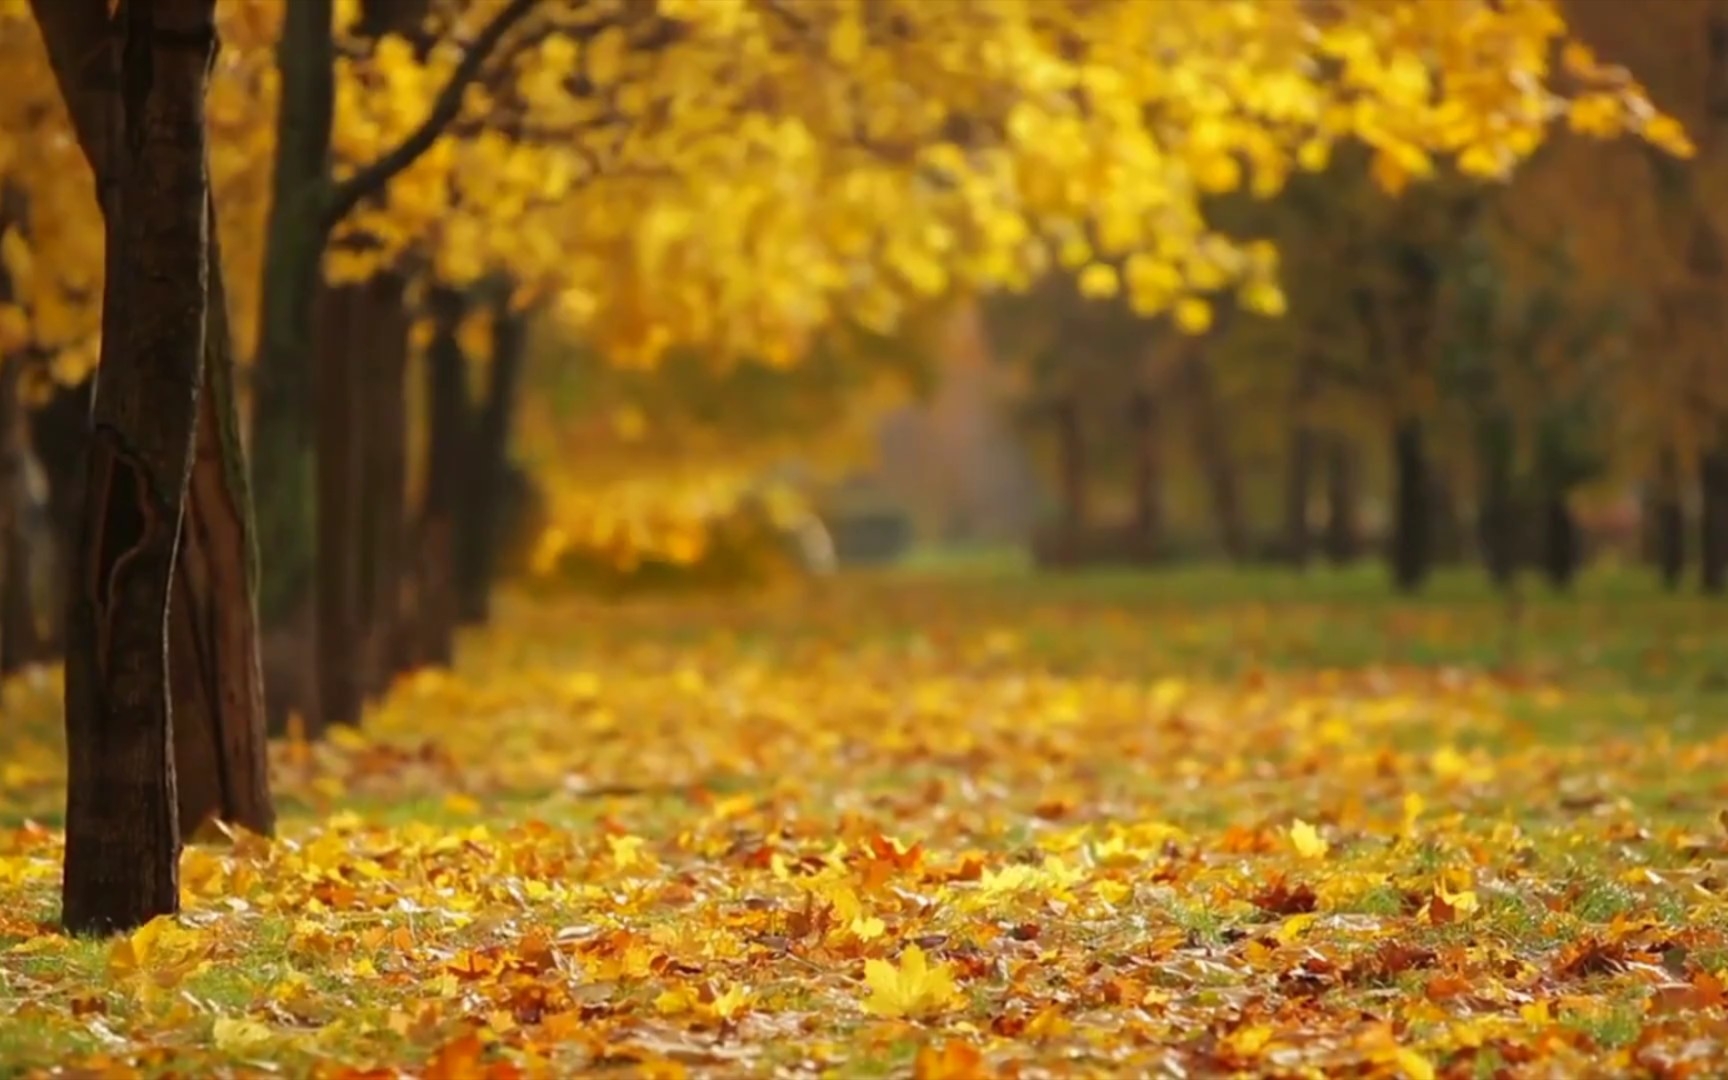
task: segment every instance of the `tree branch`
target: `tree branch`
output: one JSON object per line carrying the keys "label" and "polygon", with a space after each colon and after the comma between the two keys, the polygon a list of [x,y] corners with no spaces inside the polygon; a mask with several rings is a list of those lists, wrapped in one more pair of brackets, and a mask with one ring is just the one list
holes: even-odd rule
{"label": "tree branch", "polygon": [[326,204],[322,224],[327,231],[334,228],[362,199],[377,193],[428,150],[459,114],[467,88],[477,80],[484,65],[509,30],[533,8],[539,0],[510,0],[509,4],[484,27],[453,72],[420,125],[395,147],[335,186]]}

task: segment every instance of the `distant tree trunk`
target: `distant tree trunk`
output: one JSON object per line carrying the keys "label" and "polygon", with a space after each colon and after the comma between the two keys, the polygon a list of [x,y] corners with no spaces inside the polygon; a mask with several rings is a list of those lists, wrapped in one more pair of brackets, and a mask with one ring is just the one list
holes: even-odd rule
{"label": "distant tree trunk", "polygon": [[1325,448],[1326,491],[1327,511],[1324,538],[1326,556],[1331,563],[1340,566],[1354,562],[1361,554],[1359,473],[1355,456],[1355,448],[1342,438],[1334,437],[1327,441]]}
{"label": "distant tree trunk", "polygon": [[256,493],[259,546],[266,555],[260,587],[260,611],[267,631],[279,632],[291,622],[314,587],[316,547],[315,512],[313,327],[320,266],[327,235],[324,219],[330,194],[329,153],[334,94],[333,0],[296,0],[283,6],[284,18],[276,53],[280,75],[278,131],[264,261],[260,341],[253,372],[253,419],[251,431],[251,490]]}
{"label": "distant tree trunk", "polygon": [[1390,558],[1395,586],[1402,592],[1415,592],[1425,581],[1431,568],[1431,523],[1432,501],[1429,489],[1429,464],[1426,456],[1421,422],[1412,418],[1403,418],[1394,425],[1392,440],[1394,475],[1393,523]]}
{"label": "distant tree trunk", "polygon": [[1430,458],[1427,462],[1428,473],[1430,565],[1454,564],[1464,559],[1467,546],[1466,528],[1451,476],[1439,463]]}
{"label": "distant tree trunk", "polygon": [[1664,446],[1660,453],[1646,511],[1650,519],[1652,554],[1664,586],[1671,591],[1677,590],[1685,573],[1685,516],[1680,483],[1678,456],[1672,446]]}
{"label": "distant tree trunk", "polygon": [[1307,414],[1319,386],[1319,365],[1316,358],[1306,355],[1300,362],[1291,407],[1291,425],[1284,504],[1284,555],[1295,568],[1306,569],[1312,556],[1313,540],[1310,520],[1314,475],[1318,461],[1320,437],[1315,431]]}
{"label": "distant tree trunk", "polygon": [[1511,429],[1508,423],[1496,420],[1485,424],[1478,439],[1480,469],[1478,517],[1478,539],[1485,567],[1491,579],[1498,587],[1505,588],[1512,584],[1523,556],[1521,536],[1521,513],[1516,494]]}
{"label": "distant tree trunk", "polygon": [[1557,485],[1552,485],[1543,500],[1543,562],[1544,572],[1551,585],[1560,590],[1568,589],[1575,579],[1582,562],[1582,548],[1580,531],[1566,491]]}
{"label": "distant tree trunk", "polygon": [[407,375],[410,322],[404,299],[403,279],[389,274],[368,283],[368,334],[371,339],[359,364],[369,370],[358,379],[364,419],[354,434],[361,440],[362,474],[360,561],[358,577],[360,620],[365,636],[365,693],[373,698],[384,693],[403,666],[401,602],[407,549],[406,463],[407,445]]}
{"label": "distant tree trunk", "polygon": [[359,429],[365,342],[365,285],[325,286],[317,302],[316,428],[317,498],[316,514],[317,566],[315,599],[319,717],[324,726],[359,724],[364,700],[364,658],[359,611],[361,457]]}
{"label": "distant tree trunk", "polygon": [[22,356],[0,357],[0,676],[9,675],[39,658],[42,651],[33,592],[33,576],[49,568],[34,566],[28,534],[30,450],[26,431],[27,425],[20,388],[25,363]]}
{"label": "distant tree trunk", "polygon": [[1056,433],[1058,479],[1063,528],[1070,537],[1078,537],[1086,527],[1088,511],[1085,444],[1077,400],[1071,396],[1051,402],[1050,408]]}
{"label": "distant tree trunk", "polygon": [[453,661],[457,611],[455,588],[455,515],[465,489],[469,439],[469,409],[464,358],[456,336],[468,299],[454,290],[435,287],[429,300],[434,330],[425,363],[428,382],[429,429],[423,502],[418,523],[418,570],[414,600],[416,635],[415,662],[423,665],[448,666]]}
{"label": "distant tree trunk", "polygon": [[235,362],[214,216],[209,227],[206,342],[193,462],[186,499],[170,616],[170,670],[173,681],[173,727],[180,829],[188,835],[211,816],[267,836],[274,831],[275,813],[268,782],[265,706],[256,597],[258,566],[234,380]]}
{"label": "distant tree trunk", "polygon": [[1227,559],[1239,562],[1247,553],[1247,531],[1243,513],[1238,472],[1228,439],[1228,431],[1217,396],[1210,366],[1203,351],[1195,350],[1184,363],[1184,374],[1195,454],[1199,461],[1211,499],[1219,544]]}
{"label": "distant tree trunk", "polygon": [[456,586],[459,618],[466,624],[482,623],[489,618],[491,588],[497,572],[504,497],[508,483],[508,452],[526,354],[526,315],[510,309],[508,295],[501,295],[494,300],[492,353],[488,391],[475,419],[467,462],[467,494],[456,522]]}
{"label": "distant tree trunk", "polygon": [[74,386],[56,386],[47,400],[30,413],[31,441],[46,480],[48,527],[55,555],[50,592],[57,599],[49,605],[44,646],[47,655],[63,656],[65,604],[62,599],[69,582],[71,555],[77,541],[78,520],[82,505],[86,449],[88,444],[93,381],[88,377]]}
{"label": "distant tree trunk", "polygon": [[1134,525],[1136,542],[1146,555],[1155,556],[1164,545],[1164,468],[1162,444],[1162,418],[1158,398],[1153,391],[1141,390],[1136,392],[1130,407],[1130,417],[1135,449],[1135,512]]}
{"label": "distant tree trunk", "polygon": [[1722,593],[1728,584],[1728,449],[1719,447],[1704,453],[1700,463],[1701,530],[1701,584],[1704,592],[1713,595]]}
{"label": "distant tree trunk", "polygon": [[[62,919],[70,933],[119,932],[178,909],[179,838],[168,662],[167,619],[183,502],[191,466],[206,329],[208,188],[204,104],[216,38],[214,0],[124,0],[115,18],[110,142],[103,169],[106,263],[102,345],[74,587],[70,590],[65,687],[68,769]],[[73,44],[100,58],[97,40]]]}

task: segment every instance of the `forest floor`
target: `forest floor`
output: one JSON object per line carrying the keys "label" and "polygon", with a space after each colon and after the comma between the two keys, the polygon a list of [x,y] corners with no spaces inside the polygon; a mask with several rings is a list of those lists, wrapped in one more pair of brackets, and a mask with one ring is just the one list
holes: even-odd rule
{"label": "forest floor", "polygon": [[183,858],[184,913],[113,942],[70,941],[56,934],[61,769],[53,677],[24,677],[0,703],[0,1074],[84,1063],[104,1075],[263,1071],[317,1076],[804,1076],[1301,1075],[1446,1076],[1722,1075],[1728,1056],[1728,609],[1608,576],[1569,598],[1534,597],[1515,633],[1499,601],[1457,578],[1415,602],[1387,599],[1379,575],[1188,574],[1039,579],[954,571],[838,581],[765,598],[599,605],[514,602],[465,646],[458,672],[412,678],[357,732],[274,750],[283,827],[275,843],[244,835],[192,845]]}

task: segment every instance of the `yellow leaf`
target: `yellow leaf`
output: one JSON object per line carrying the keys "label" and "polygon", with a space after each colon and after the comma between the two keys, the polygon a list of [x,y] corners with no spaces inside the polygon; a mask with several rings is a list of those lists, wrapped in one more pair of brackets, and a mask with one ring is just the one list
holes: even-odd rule
{"label": "yellow leaf", "polygon": [[218,1017],[212,1026],[212,1039],[217,1049],[227,1054],[243,1054],[270,1040],[272,1036],[271,1028],[259,1022],[246,1018]]}
{"label": "yellow leaf", "polygon": [[1299,856],[1306,859],[1323,859],[1329,851],[1329,842],[1321,836],[1316,826],[1297,818],[1290,827],[1289,834],[1292,845]]}
{"label": "yellow leaf", "polygon": [[1187,297],[1177,303],[1174,314],[1176,323],[1181,330],[1190,334],[1200,334],[1205,332],[1211,327],[1213,316],[1211,306],[1204,300],[1194,297]]}
{"label": "yellow leaf", "polygon": [[166,928],[176,925],[173,916],[162,915],[154,918],[128,936],[117,940],[109,950],[108,970],[111,977],[121,978],[141,970],[148,964]]}
{"label": "yellow leaf", "polygon": [[1080,274],[1078,284],[1081,294],[1088,299],[1107,299],[1115,297],[1119,293],[1120,284],[1116,269],[1108,264],[1098,263],[1090,263]]}
{"label": "yellow leaf", "polygon": [[1419,1052],[1409,1048],[1401,1047],[1394,1052],[1393,1062],[1407,1080],[1435,1080],[1436,1070],[1430,1061]]}
{"label": "yellow leaf", "polygon": [[627,46],[624,29],[614,25],[605,28],[590,42],[587,49],[586,66],[587,77],[597,87],[609,87],[618,81],[621,75]]}
{"label": "yellow leaf", "polygon": [[958,1004],[959,996],[950,966],[943,964],[930,965],[922,949],[914,944],[905,949],[897,966],[875,958],[866,962],[865,979],[872,992],[863,1004],[865,1011],[885,1018],[908,1018],[932,1015],[948,1010]]}

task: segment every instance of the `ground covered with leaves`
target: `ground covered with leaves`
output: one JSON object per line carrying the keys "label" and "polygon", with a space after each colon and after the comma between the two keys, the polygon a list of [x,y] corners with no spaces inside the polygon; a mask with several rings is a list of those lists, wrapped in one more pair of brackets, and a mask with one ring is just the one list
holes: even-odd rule
{"label": "ground covered with leaves", "polygon": [[208,834],[183,857],[184,914],[112,942],[71,941],[55,933],[60,768],[51,677],[26,678],[5,689],[0,911],[0,1071],[30,1075],[80,1063],[104,1076],[273,1072],[322,1076],[1065,1076],[1069,1075],[1706,1076],[1728,1069],[1728,807],[1728,619],[1706,604],[1597,583],[1585,597],[1537,604],[1514,634],[1497,602],[1464,589],[1409,604],[1377,598],[1378,581],[1183,577],[1177,580],[849,580],[758,600],[614,607],[518,602],[465,648],[461,670],[404,684],[360,732],[275,750],[285,822],[279,839]]}

